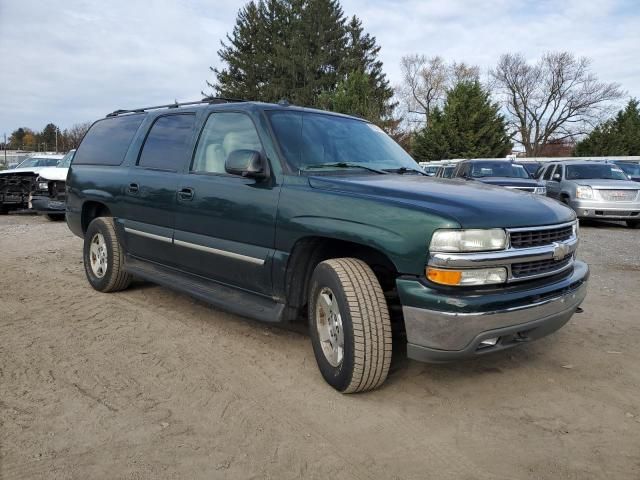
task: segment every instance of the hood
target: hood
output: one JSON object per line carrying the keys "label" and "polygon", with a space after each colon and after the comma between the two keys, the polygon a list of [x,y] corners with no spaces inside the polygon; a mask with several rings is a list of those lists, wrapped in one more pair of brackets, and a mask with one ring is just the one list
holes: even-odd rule
{"label": "hood", "polygon": [[401,203],[452,219],[465,228],[493,228],[539,226],[567,222],[575,218],[574,212],[569,208],[550,198],[516,190],[506,189],[478,182],[452,179],[390,174],[386,175],[332,176],[309,176],[309,183],[312,188],[341,191],[366,196],[373,196],[382,201],[392,201]]}
{"label": "hood", "polygon": [[50,180],[62,181],[66,181],[67,174],[69,169],[68,168],[50,167],[44,167],[38,172],[39,176],[45,179]]}
{"label": "hood", "polygon": [[578,179],[574,180],[570,180],[578,185],[589,186],[595,189],[632,189],[637,190],[639,187],[637,183],[629,180],[621,180],[599,179]]}
{"label": "hood", "polygon": [[473,180],[488,184],[501,186],[506,187],[534,187],[539,186],[539,182],[535,179],[529,178],[499,177],[483,177],[473,179]]}
{"label": "hood", "polygon": [[39,174],[41,170],[51,168],[56,168],[54,167],[28,167],[26,168],[12,169],[0,171],[0,175],[14,174],[25,173],[32,173]]}

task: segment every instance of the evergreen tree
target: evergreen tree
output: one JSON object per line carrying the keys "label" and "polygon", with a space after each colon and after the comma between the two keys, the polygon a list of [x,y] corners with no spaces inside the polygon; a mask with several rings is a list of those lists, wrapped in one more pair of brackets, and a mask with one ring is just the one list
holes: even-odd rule
{"label": "evergreen tree", "polygon": [[626,156],[640,155],[640,117],[639,102],[635,99],[631,99],[623,110],[619,111],[615,118],[613,118],[599,125],[583,140],[577,144],[574,154],[577,156],[607,156],[611,155]]}
{"label": "evergreen tree", "polygon": [[[382,64],[378,58],[380,48],[374,38],[364,32],[360,21],[354,16],[348,23],[337,0],[262,0],[258,2],[252,1],[240,10],[232,33],[217,54],[225,65],[222,69],[212,68],[216,81],[208,84],[220,96],[272,102],[285,98],[295,104],[317,107],[334,102],[327,97],[337,91],[339,85],[348,90],[347,84],[367,79],[371,104],[375,104],[380,117],[390,115],[393,108],[390,100],[394,93],[382,71]],[[345,105],[345,101],[337,100],[340,105]],[[356,114],[360,111],[346,111]]]}
{"label": "evergreen tree", "polygon": [[415,160],[424,161],[452,158],[495,158],[505,156],[513,147],[506,130],[504,118],[500,115],[498,105],[491,102],[488,91],[484,90],[478,81],[462,81],[449,91],[443,109],[436,108],[430,116],[429,127],[418,132],[413,141],[413,152]]}

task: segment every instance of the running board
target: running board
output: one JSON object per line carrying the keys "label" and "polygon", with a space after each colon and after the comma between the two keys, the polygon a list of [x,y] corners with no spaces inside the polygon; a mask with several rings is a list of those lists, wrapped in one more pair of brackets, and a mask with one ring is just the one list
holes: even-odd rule
{"label": "running board", "polygon": [[265,322],[276,323],[283,321],[284,304],[276,302],[271,299],[225,285],[194,275],[189,274],[127,255],[124,266],[126,271],[137,277],[189,295],[228,312]]}

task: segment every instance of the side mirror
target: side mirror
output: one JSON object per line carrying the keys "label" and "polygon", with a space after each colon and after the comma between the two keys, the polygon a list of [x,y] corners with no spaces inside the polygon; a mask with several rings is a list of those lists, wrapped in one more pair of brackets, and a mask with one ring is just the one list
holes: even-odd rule
{"label": "side mirror", "polygon": [[261,179],[268,177],[266,160],[260,152],[254,150],[244,149],[232,151],[225,160],[225,171],[230,174],[251,178]]}
{"label": "side mirror", "polygon": [[552,178],[553,178],[553,180],[558,182],[562,179],[561,178],[560,174],[556,174],[558,173],[554,174]]}

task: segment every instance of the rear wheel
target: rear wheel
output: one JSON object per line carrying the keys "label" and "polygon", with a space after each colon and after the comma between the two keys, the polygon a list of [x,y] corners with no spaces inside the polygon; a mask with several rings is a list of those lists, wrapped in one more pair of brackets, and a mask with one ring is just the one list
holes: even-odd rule
{"label": "rear wheel", "polygon": [[629,228],[635,229],[639,229],[640,227],[640,220],[627,220],[626,223]]}
{"label": "rear wheel", "polygon": [[345,393],[353,393],[375,389],[383,383],[387,377],[392,355],[392,336],[389,315],[385,297],[378,281],[370,267],[360,260],[353,258],[341,258],[322,261],[315,269],[312,276],[309,297],[309,313],[310,333],[317,364],[325,380],[338,391]]}
{"label": "rear wheel", "polygon": [[103,292],[114,292],[127,288],[131,281],[131,275],[124,270],[124,252],[117,235],[113,218],[109,217],[98,217],[90,223],[85,235],[83,253],[85,271],[88,281],[94,289]]}

